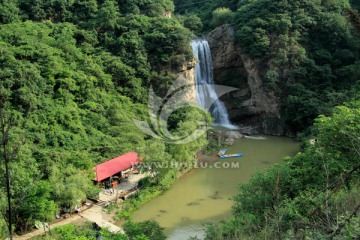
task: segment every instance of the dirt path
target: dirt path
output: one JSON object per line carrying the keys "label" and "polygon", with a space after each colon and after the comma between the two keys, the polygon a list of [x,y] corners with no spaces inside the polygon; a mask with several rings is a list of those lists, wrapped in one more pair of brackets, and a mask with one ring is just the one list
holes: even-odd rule
{"label": "dirt path", "polygon": [[[87,221],[96,222],[100,227],[104,228],[108,228],[111,233],[119,232],[124,233],[123,229],[115,225],[111,221],[111,216],[104,212],[102,206],[96,205],[92,207],[80,213],[81,214],[74,215],[69,218],[56,223],[50,225],[50,229],[53,229],[57,227],[76,222],[76,221],[83,220]],[[135,174],[126,182],[121,182],[114,192],[119,191],[118,193],[131,189],[137,186],[139,180],[147,175],[144,174]],[[14,239],[21,240],[30,239],[37,236],[44,234],[44,229],[39,229],[20,236],[14,236]],[[110,196],[104,192],[99,194],[99,200],[103,202],[114,201],[116,197],[115,193]]]}
{"label": "dirt path", "polygon": [[103,216],[107,214],[105,212],[104,214],[103,208],[99,206],[95,206],[82,213],[80,215],[89,221],[94,222],[102,228],[107,228],[110,232],[114,233],[118,233],[119,232],[124,234],[125,233],[124,230],[119,227],[108,221],[106,216]]}
{"label": "dirt path", "polygon": [[[72,223],[81,219],[82,219],[82,217],[78,215],[74,215],[69,218],[64,220],[50,225],[50,229],[51,229],[68,224]],[[33,231],[29,233],[19,236],[14,236],[14,239],[23,240],[28,239],[44,234],[44,229],[40,229]]]}
{"label": "dirt path", "polygon": [[[94,206],[79,214],[71,216],[70,218],[64,220],[50,225],[50,229],[53,229],[57,227],[62,226],[82,220],[87,221],[95,222],[96,223],[102,228],[107,228],[110,232],[114,233],[118,233],[119,232],[124,234],[125,232],[119,227],[115,225],[109,221],[108,220],[110,217],[104,212],[102,207],[97,205]],[[45,234],[44,233],[44,229],[38,229],[36,230],[31,232],[20,236],[14,236],[14,239],[21,240],[30,239],[37,236]]]}

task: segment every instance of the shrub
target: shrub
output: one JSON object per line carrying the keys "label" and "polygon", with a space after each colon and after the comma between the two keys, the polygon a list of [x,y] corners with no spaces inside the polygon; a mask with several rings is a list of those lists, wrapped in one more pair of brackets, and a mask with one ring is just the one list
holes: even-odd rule
{"label": "shrub", "polygon": [[212,17],[211,24],[214,28],[215,27],[225,24],[234,22],[233,21],[234,17],[235,14],[228,8],[217,8],[212,13]]}

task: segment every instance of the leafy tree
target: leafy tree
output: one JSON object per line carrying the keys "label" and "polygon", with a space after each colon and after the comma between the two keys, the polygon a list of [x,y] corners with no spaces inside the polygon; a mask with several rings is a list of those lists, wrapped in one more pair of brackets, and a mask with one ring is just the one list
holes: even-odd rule
{"label": "leafy tree", "polygon": [[120,17],[119,9],[117,4],[116,1],[110,0],[106,0],[100,7],[98,12],[95,18],[96,20],[95,26],[97,29],[97,31],[101,32],[110,30],[114,30]]}
{"label": "leafy tree", "polygon": [[183,21],[183,25],[187,28],[191,30],[196,33],[200,32],[203,26],[201,19],[196,15],[188,15],[187,17],[186,15]]}
{"label": "leafy tree", "polygon": [[70,165],[64,166],[66,164],[62,164],[59,166],[54,165],[50,167],[49,183],[52,185],[52,193],[51,198],[59,204],[59,206],[72,209],[76,206],[80,206],[82,202],[87,196],[91,196],[91,194],[97,193],[96,186],[95,188],[90,180],[93,176],[87,176],[79,172],[77,169]]}
{"label": "leafy tree", "polygon": [[[8,91],[1,89],[0,117],[1,137],[2,146],[1,151],[1,157],[2,163],[0,167],[1,176],[5,176],[3,180],[0,184],[0,189],[2,189],[0,196],[1,201],[0,205],[2,210],[2,215],[7,224],[10,238],[12,238],[13,230],[14,225],[16,231],[21,232],[27,231],[28,227],[37,219],[42,220],[49,220],[53,218],[52,214],[55,208],[53,202],[48,200],[49,194],[46,188],[42,188],[42,182],[39,182],[41,176],[36,161],[31,156],[31,151],[28,144],[26,144],[23,130],[20,130],[24,122],[19,112],[11,109],[7,100],[7,96]],[[41,203],[42,207],[38,205],[37,207],[29,203]],[[45,209],[47,204],[49,209]]]}
{"label": "leafy tree", "polygon": [[[181,120],[178,122],[176,130],[174,130],[174,134],[180,137],[184,137],[188,136],[194,132],[195,130],[207,127],[208,126],[201,126],[200,123],[205,123],[203,124],[211,123],[211,119],[209,119],[209,116],[204,114],[203,112],[196,108],[188,108]],[[170,152],[172,155],[174,160],[178,162],[193,163],[196,159],[196,155],[197,149],[202,149],[207,144],[207,140],[205,134],[200,136],[192,142],[187,144],[177,144],[170,146]]]}
{"label": "leafy tree", "polygon": [[17,218],[19,222],[16,223],[17,226],[21,227],[21,229],[17,229],[17,231],[22,233],[27,231],[33,228],[35,221],[47,222],[51,222],[55,218],[57,211],[57,206],[53,200],[51,200],[51,190],[52,188],[51,183],[41,180],[34,184],[32,189],[24,197],[17,210],[18,214]]}
{"label": "leafy tree", "polygon": [[238,0],[222,0],[224,1],[219,0],[204,2],[193,0],[174,0],[175,8],[175,13],[186,15],[190,15],[194,14],[198,16],[201,20],[203,24],[203,29],[206,31],[210,31],[213,27],[211,23],[213,16],[213,11],[219,8],[226,8],[232,11],[237,11],[237,6]]}
{"label": "leafy tree", "polygon": [[[139,222],[141,223],[128,222],[124,224],[124,229],[126,233],[130,238],[130,239],[145,239],[159,240],[163,240],[167,239],[163,231],[164,228],[160,227],[160,226],[156,221],[152,220],[146,220],[148,221]],[[143,237],[139,238],[139,236]]]}
{"label": "leafy tree", "polygon": [[73,10],[72,9],[73,13],[72,19],[73,17],[75,21],[85,21],[96,17],[96,15],[98,12],[98,2],[95,0],[76,0],[72,6]]}
{"label": "leafy tree", "polygon": [[7,23],[16,22],[21,20],[21,13],[18,5],[16,1],[6,0],[5,0],[0,3],[0,22],[3,23]]}
{"label": "leafy tree", "polygon": [[212,26],[215,27],[228,23],[232,23],[235,15],[229,8],[216,8],[212,13],[213,17],[211,23]]}
{"label": "leafy tree", "polygon": [[11,136],[11,131],[14,126],[14,119],[10,116],[15,113],[9,110],[9,106],[6,100],[7,96],[5,89],[0,89],[0,120],[1,142],[1,169],[4,177],[3,182],[0,186],[6,193],[6,197],[1,195],[3,201],[6,199],[7,205],[5,203],[2,213],[3,217],[6,221],[10,240],[14,239],[13,238],[13,227],[14,209],[14,205],[12,205],[12,193],[11,180],[10,165],[19,151],[17,144],[10,140]]}
{"label": "leafy tree", "polygon": [[152,169],[143,169],[145,170],[149,170],[153,175],[154,173],[156,184],[158,185],[167,173],[169,170],[168,166],[165,165],[170,162],[171,158],[171,155],[167,152],[166,151],[166,147],[165,143],[160,140],[154,140],[152,141],[148,141],[145,147],[143,154],[145,166],[147,165]]}

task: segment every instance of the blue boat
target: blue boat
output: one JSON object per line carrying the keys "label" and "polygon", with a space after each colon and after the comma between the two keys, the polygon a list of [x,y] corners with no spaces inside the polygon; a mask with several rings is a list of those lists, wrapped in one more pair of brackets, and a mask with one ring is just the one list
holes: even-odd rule
{"label": "blue boat", "polygon": [[219,157],[223,159],[224,158],[232,158],[237,157],[241,157],[244,155],[241,153],[238,153],[234,154],[228,154],[222,155]]}
{"label": "blue boat", "polygon": [[219,153],[218,151],[218,156],[223,159],[226,158],[242,157],[243,155],[242,153],[230,154],[224,154],[226,153],[226,149],[220,149]]}

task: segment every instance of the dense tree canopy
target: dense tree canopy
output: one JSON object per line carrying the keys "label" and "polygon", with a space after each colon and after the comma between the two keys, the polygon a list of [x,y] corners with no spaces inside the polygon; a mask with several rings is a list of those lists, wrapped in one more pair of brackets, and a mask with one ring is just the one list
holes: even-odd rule
{"label": "dense tree canopy", "polygon": [[[96,196],[99,190],[90,181],[94,176],[92,165],[133,150],[139,150],[147,146],[157,147],[155,142],[134,125],[133,119],[148,120],[147,100],[148,90],[151,85],[156,86],[157,95],[165,94],[184,63],[192,58],[189,42],[192,34],[175,19],[167,18],[166,14],[172,12],[174,7],[171,1],[166,0],[126,1],[41,1],[0,1],[0,91],[1,113],[10,118],[14,114],[19,117],[19,122],[11,128],[10,132],[14,138],[9,144],[9,149],[19,146],[19,150],[10,163],[11,169],[13,220],[15,230],[19,233],[25,232],[31,229],[35,221],[51,221],[61,208],[74,208],[81,200],[88,196]],[[188,130],[180,121],[192,116],[192,121],[200,121],[203,116],[194,115],[191,109],[174,118],[170,131],[176,134]],[[175,176],[173,170],[168,173],[166,168],[157,177],[161,188],[169,188],[169,176]],[[6,217],[5,181],[1,180],[0,188],[1,210]],[[170,156],[184,146],[170,147],[162,141],[161,154]],[[193,159],[196,151],[205,145],[207,141],[201,141],[200,144],[182,151]],[[1,176],[4,176],[3,158],[1,160]],[[1,219],[0,230],[4,226]]]}

